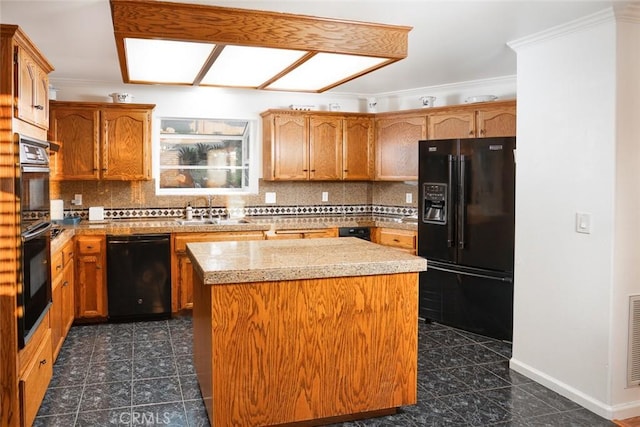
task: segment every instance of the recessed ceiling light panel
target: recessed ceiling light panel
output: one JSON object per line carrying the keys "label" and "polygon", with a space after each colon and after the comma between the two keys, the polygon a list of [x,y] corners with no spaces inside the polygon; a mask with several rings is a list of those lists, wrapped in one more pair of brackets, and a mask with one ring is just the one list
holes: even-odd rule
{"label": "recessed ceiling light panel", "polygon": [[314,56],[290,72],[268,86],[267,89],[299,91],[308,90],[319,91],[350,76],[360,74],[378,66],[388,60],[388,58],[383,58],[327,53],[319,53]]}
{"label": "recessed ceiling light panel", "polygon": [[238,46],[225,46],[223,50],[200,83],[204,85],[247,87],[256,88],[277,75],[305,55],[306,51],[267,48]]}
{"label": "recessed ceiling light panel", "polygon": [[211,53],[215,45],[206,43],[148,39],[126,38],[124,42],[127,55],[127,69],[130,81],[162,83],[192,84],[201,69],[203,64]]}

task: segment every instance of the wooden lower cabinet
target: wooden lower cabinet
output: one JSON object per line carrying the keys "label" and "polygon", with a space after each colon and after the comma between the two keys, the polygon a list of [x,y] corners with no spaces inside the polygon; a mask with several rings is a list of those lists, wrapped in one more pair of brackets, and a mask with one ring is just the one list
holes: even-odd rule
{"label": "wooden lower cabinet", "polygon": [[187,309],[192,309],[193,305],[193,278],[191,262],[186,252],[186,243],[224,241],[264,240],[264,233],[261,231],[239,231],[237,232],[186,233],[177,233],[172,235],[171,247],[172,291],[172,312],[176,312]]}
{"label": "wooden lower cabinet", "polygon": [[372,241],[379,244],[399,249],[415,255],[417,251],[417,231],[379,227],[373,230],[372,237]]}
{"label": "wooden lower cabinet", "polygon": [[74,285],[74,244],[73,240],[69,240],[62,249],[62,250],[52,254],[52,304],[49,313],[51,332],[51,339],[53,359],[55,361],[66,336],[74,320],[75,314]]}
{"label": "wooden lower cabinet", "polygon": [[106,235],[89,235],[83,236],[81,235],[76,238],[76,269],[75,280],[76,310],[75,314],[77,319],[99,319],[106,318],[108,314],[106,279]]}
{"label": "wooden lower cabinet", "polygon": [[18,352],[19,380],[20,423],[21,427],[28,427],[32,425],[45,395],[53,374],[53,363],[51,333],[49,316],[44,316],[43,320],[23,349]]}
{"label": "wooden lower cabinet", "polygon": [[269,240],[303,239],[312,238],[323,238],[338,237],[338,228],[322,228],[320,229],[291,229],[271,230],[265,233],[265,239]]}

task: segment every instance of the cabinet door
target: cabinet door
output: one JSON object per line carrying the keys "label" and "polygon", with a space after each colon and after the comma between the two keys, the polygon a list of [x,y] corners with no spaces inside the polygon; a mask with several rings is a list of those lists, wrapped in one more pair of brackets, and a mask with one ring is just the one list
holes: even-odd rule
{"label": "cabinet door", "polygon": [[106,252],[106,238],[103,236],[79,236],[76,242],[77,248],[76,252],[77,262],[76,278],[75,282],[76,286],[76,317],[83,318],[106,317],[108,313],[107,307],[106,290],[106,270],[105,266]]}
{"label": "cabinet door", "polygon": [[344,120],[343,153],[343,174],[342,176],[344,180],[371,180],[373,177],[373,120],[369,118],[349,117]]}
{"label": "cabinet door", "polygon": [[48,138],[59,143],[60,147],[58,152],[51,156],[51,178],[58,180],[95,180],[99,178],[99,170],[98,166],[99,158],[98,154],[99,134],[99,112],[96,110],[76,108],[58,108],[54,106],[51,111],[51,125]]}
{"label": "cabinet door", "polygon": [[178,300],[178,310],[191,309],[193,308],[193,271],[192,264],[188,256],[184,255],[178,255],[177,260],[178,272],[177,270],[178,280],[178,290],[177,294]]}
{"label": "cabinet door", "polygon": [[62,292],[61,293],[62,304],[61,311],[61,329],[63,340],[68,333],[73,323],[75,316],[75,305],[74,282],[74,262],[72,260],[65,265],[61,287]]}
{"label": "cabinet door", "polygon": [[478,137],[491,137],[516,136],[516,110],[515,106],[506,106],[503,107],[478,110],[477,115]]}
{"label": "cabinet door", "polygon": [[64,339],[63,332],[63,306],[64,302],[62,292],[63,294],[61,283],[63,279],[62,274],[54,280],[52,284],[52,303],[49,312],[49,318],[51,333],[52,353],[54,361],[56,359],[62,345]]}
{"label": "cabinet door", "polygon": [[475,126],[475,118],[474,111],[462,111],[464,112],[453,113],[437,114],[429,115],[428,119],[429,123],[428,139],[443,139],[466,138],[474,137],[476,133]]}
{"label": "cabinet door", "polygon": [[310,167],[309,180],[339,180],[342,176],[342,141],[343,137],[342,126],[342,118],[333,116],[324,117],[322,116],[311,116],[309,119],[309,163]]}
{"label": "cabinet door", "polygon": [[376,119],[376,179],[394,181],[417,180],[418,174],[418,141],[427,138],[426,116],[407,116]]}
{"label": "cabinet door", "polygon": [[303,116],[278,115],[274,117],[274,138],[273,142],[274,168],[274,180],[307,180],[309,176],[308,151],[308,129],[306,125],[307,118]]}
{"label": "cabinet door", "polygon": [[101,171],[103,179],[116,180],[141,180],[150,179],[151,174],[150,167],[150,113],[145,111],[119,111],[103,110],[102,115],[102,148]]}
{"label": "cabinet door", "polygon": [[17,92],[16,117],[24,121],[35,125],[44,129],[48,129],[49,123],[48,81],[48,75],[25,50],[18,47],[16,48],[17,66],[17,84],[16,88]]}

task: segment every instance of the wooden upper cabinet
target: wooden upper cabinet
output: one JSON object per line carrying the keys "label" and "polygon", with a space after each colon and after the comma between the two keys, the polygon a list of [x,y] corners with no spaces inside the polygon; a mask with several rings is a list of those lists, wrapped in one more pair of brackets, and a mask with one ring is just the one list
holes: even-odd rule
{"label": "wooden upper cabinet", "polygon": [[49,121],[49,112],[48,89],[49,84],[48,71],[44,70],[26,50],[20,47],[16,47],[17,71],[17,110],[16,117],[22,120],[35,125],[44,129],[48,129]]}
{"label": "wooden upper cabinet", "polygon": [[416,180],[418,176],[418,142],[427,138],[427,121],[426,114],[419,115],[404,115],[392,117],[382,117],[376,119],[376,180],[388,180],[393,181]]}
{"label": "wooden upper cabinet", "polygon": [[475,111],[463,111],[461,112],[452,112],[431,114],[428,118],[429,127],[428,136],[429,139],[440,139],[469,138],[474,137],[476,133],[475,120]]}
{"label": "wooden upper cabinet", "polygon": [[292,115],[284,114],[270,116],[264,120],[263,124],[265,132],[268,128],[271,132],[263,138],[264,148],[263,152],[264,162],[264,170],[263,174],[265,179],[280,180],[308,180],[308,130],[306,117],[301,115]]}
{"label": "wooden upper cabinet", "polygon": [[347,117],[344,119],[343,130],[344,135],[342,144],[343,150],[342,154],[343,176],[343,180],[372,180],[374,176],[373,174],[374,146],[374,134],[373,119],[368,117]]}
{"label": "wooden upper cabinet", "polygon": [[372,119],[362,115],[347,115],[331,113],[318,113],[279,111],[270,110],[262,114],[263,120],[263,179],[292,181],[301,180],[328,181],[351,180],[364,180],[371,179],[372,150],[373,144]]}
{"label": "wooden upper cabinet", "polygon": [[128,111],[104,110],[102,114],[102,178],[114,180],[146,180],[151,178],[150,144],[151,138],[150,131],[151,115],[150,111],[142,111],[138,110]]}
{"label": "wooden upper cabinet", "polygon": [[48,74],[53,71],[53,67],[36,47],[22,31],[18,26],[2,24],[2,36],[10,40],[13,57],[13,81],[14,117],[28,124],[47,131],[49,125],[49,101],[48,97],[49,87],[49,79]]}
{"label": "wooden upper cabinet", "polygon": [[504,101],[475,105],[468,105],[457,107],[450,107],[445,110],[429,114],[428,119],[429,126],[428,139],[439,139],[512,136],[516,136],[516,101]]}
{"label": "wooden upper cabinet", "polygon": [[51,178],[58,180],[92,180],[99,179],[99,149],[100,133],[99,110],[72,107],[60,108],[54,107],[51,111],[51,125],[49,131],[49,138],[62,144],[59,150],[51,156]]}
{"label": "wooden upper cabinet", "polygon": [[342,118],[334,116],[310,116],[309,119],[309,179],[314,180],[340,180],[342,177],[342,141],[343,137],[342,128]]}
{"label": "wooden upper cabinet", "polygon": [[51,156],[52,179],[61,180],[147,180],[151,178],[151,113],[154,105],[61,102],[51,101],[51,126],[49,130],[49,139],[60,144],[60,150]]}
{"label": "wooden upper cabinet", "polygon": [[493,107],[488,106],[476,112],[477,125],[479,137],[491,137],[516,136],[516,109],[515,104]]}

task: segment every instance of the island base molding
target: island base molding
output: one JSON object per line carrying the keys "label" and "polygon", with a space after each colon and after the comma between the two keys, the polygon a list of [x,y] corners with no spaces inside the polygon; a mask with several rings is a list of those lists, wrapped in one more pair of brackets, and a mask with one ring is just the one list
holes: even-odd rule
{"label": "island base molding", "polygon": [[216,285],[204,284],[201,275],[194,271],[194,305],[193,309],[194,341],[194,365],[211,424],[216,427],[235,426],[312,426],[392,414],[399,407],[417,403],[417,337],[418,273],[408,273]]}

